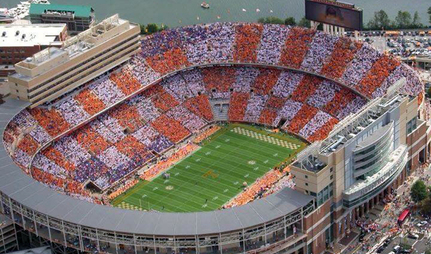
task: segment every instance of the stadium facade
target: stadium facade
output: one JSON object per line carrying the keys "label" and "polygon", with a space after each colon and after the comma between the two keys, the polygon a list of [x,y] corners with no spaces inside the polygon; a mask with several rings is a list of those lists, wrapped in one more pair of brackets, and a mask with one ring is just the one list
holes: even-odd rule
{"label": "stadium facade", "polygon": [[397,95],[392,97],[376,99],[360,112],[345,119],[331,134],[326,140],[312,145],[298,156],[298,160],[292,165],[292,173],[295,177],[297,190],[301,190],[316,198],[317,205],[330,206],[333,211],[334,220],[330,232],[329,242],[340,240],[350,232],[356,220],[363,216],[388,195],[401,185],[409,174],[426,160],[429,150],[429,131],[426,122],[421,119],[417,98]]}
{"label": "stadium facade", "polygon": [[[28,124],[29,113],[22,114],[33,107],[40,111],[52,109],[50,102],[39,107],[31,102],[9,98],[0,106],[0,125],[5,145],[0,147],[0,211],[14,221],[15,225],[31,238],[49,242],[57,252],[161,253],[323,253],[328,246],[344,237],[352,229],[354,220],[363,215],[388,193],[399,185],[411,171],[415,170],[428,157],[430,132],[422,114],[423,88],[416,72],[388,56],[379,54],[369,46],[355,44],[348,39],[334,37],[310,30],[280,26],[236,23],[218,23],[171,30],[142,39],[140,52],[119,68],[133,74],[141,84],[133,91],[95,113],[55,132],[54,118]],[[340,98],[349,97],[333,116],[339,116],[338,124],[325,128],[328,122],[310,131],[301,131],[304,126],[290,129],[294,133],[310,141],[311,145],[301,153],[291,167],[296,183],[296,190],[288,188],[242,206],[209,212],[185,213],[148,212],[121,209],[99,204],[68,190],[71,184],[59,185],[59,180],[50,175],[57,185],[33,178],[32,160],[44,148],[123,102],[178,73],[186,71],[220,67],[229,69],[235,66],[287,70],[306,76],[311,75],[337,84]],[[45,129],[50,135],[48,139],[38,142],[25,156],[20,149],[26,149],[21,143],[37,129]],[[277,128],[294,119],[281,118],[277,121],[245,121]],[[84,83],[78,83],[61,92],[55,92],[45,101],[69,99],[72,95],[63,93]],[[287,36],[277,41],[270,34],[279,29]],[[322,135],[311,142],[315,129],[321,130]],[[361,105],[345,113],[339,113],[352,105]],[[215,97],[218,87],[206,90]],[[358,70],[362,70],[362,78],[353,79]],[[320,47],[326,48],[326,55],[318,55]],[[251,36],[242,36],[254,30],[251,35],[258,37],[257,43]],[[274,45],[281,46],[277,56]],[[315,115],[318,110],[307,105]],[[229,98],[224,98],[224,102],[230,107]],[[226,120],[239,121],[228,115]],[[50,165],[46,173],[54,171]],[[252,88],[244,93],[255,93]],[[251,49],[256,53],[244,54]],[[57,110],[55,118],[61,119]],[[292,95],[285,96],[288,101]],[[198,43],[209,43],[203,46]],[[272,54],[270,58],[263,57]]]}

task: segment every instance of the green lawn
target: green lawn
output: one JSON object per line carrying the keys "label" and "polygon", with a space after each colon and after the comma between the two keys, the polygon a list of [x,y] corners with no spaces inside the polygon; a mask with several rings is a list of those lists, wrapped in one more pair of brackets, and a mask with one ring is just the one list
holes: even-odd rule
{"label": "green lawn", "polygon": [[207,140],[203,142],[204,146],[169,169],[170,179],[165,180],[161,175],[150,182],[142,181],[112,202],[114,206],[131,209],[155,210],[169,212],[188,212],[216,210],[243,190],[241,184],[245,181],[250,185],[270,169],[289,159],[304,148],[306,144],[295,137],[285,134],[276,134],[250,125],[232,124],[223,128],[214,134]]}

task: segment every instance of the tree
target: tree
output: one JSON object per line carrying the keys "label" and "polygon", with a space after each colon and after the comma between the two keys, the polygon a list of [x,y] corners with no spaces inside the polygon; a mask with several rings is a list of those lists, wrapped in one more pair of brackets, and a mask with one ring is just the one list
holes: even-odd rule
{"label": "tree", "polygon": [[141,34],[149,35],[154,33],[162,31],[168,28],[169,27],[163,24],[159,27],[158,25],[154,23],[151,23],[146,25],[140,24]]}
{"label": "tree", "polygon": [[430,24],[431,22],[431,7],[429,7],[428,9],[429,19]]}
{"label": "tree", "polygon": [[414,14],[412,25],[413,28],[422,28],[423,26],[422,22],[421,24],[421,19],[417,10]]}
{"label": "tree", "polygon": [[311,22],[304,17],[298,22],[298,26],[309,28],[311,27]]}
{"label": "tree", "polygon": [[412,18],[410,13],[406,11],[399,11],[395,19],[395,21],[397,28],[401,29],[406,28],[411,28],[412,24]]}
{"label": "tree", "polygon": [[284,21],[281,19],[277,17],[269,16],[271,17],[259,18],[258,21],[259,23],[268,24],[284,24]]}
{"label": "tree", "polygon": [[431,198],[429,197],[427,198],[420,203],[420,209],[423,214],[427,214],[427,215],[431,214]]}
{"label": "tree", "polygon": [[148,34],[152,34],[159,31],[159,28],[157,24],[151,23],[147,25],[146,28]]}
{"label": "tree", "polygon": [[142,24],[140,24],[140,33],[142,34],[146,34],[146,26]]}
{"label": "tree", "polygon": [[427,188],[424,182],[420,180],[417,180],[413,185],[411,189],[411,193],[410,194],[413,201],[417,203],[424,200],[428,195]]}
{"label": "tree", "polygon": [[284,24],[287,25],[294,26],[296,25],[296,21],[294,17],[288,17],[284,20]]}
{"label": "tree", "polygon": [[386,29],[390,29],[391,27],[391,19],[390,21],[388,14],[383,10],[379,10],[381,11],[374,12],[374,17],[368,22],[367,27],[369,29],[375,30]]}

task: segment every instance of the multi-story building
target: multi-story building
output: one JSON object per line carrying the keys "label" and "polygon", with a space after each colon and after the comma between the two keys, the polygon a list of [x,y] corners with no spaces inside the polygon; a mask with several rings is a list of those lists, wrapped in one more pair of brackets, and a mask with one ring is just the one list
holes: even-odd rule
{"label": "multi-story building", "polygon": [[68,30],[71,35],[87,30],[94,24],[95,20],[94,10],[89,6],[62,5],[54,4],[31,4],[29,12],[30,14],[30,19],[32,23],[63,23],[67,24]]}
{"label": "multi-story building", "polygon": [[417,97],[413,98],[400,95],[395,95],[373,100],[363,110],[354,115],[348,117],[335,128],[327,139],[320,143],[315,143],[302,152],[292,167],[292,172],[294,176],[297,189],[316,198],[317,205],[332,211],[328,213],[323,226],[328,228],[324,238],[328,242],[338,241],[346,235],[351,229],[352,222],[367,213],[387,195],[401,185],[411,171],[416,169],[424,162],[430,150],[430,128],[423,119]]}
{"label": "multi-story building", "polygon": [[[67,28],[65,24],[0,24],[0,84],[6,81],[8,75],[15,71],[14,64],[15,64],[23,60],[48,47],[60,47],[67,36]],[[0,94],[5,94],[1,90],[0,88]]]}
{"label": "multi-story building", "polygon": [[9,76],[9,84],[11,96],[18,99],[30,101],[33,107],[54,99],[71,90],[79,86],[126,61],[134,54],[140,50],[140,44],[139,37],[140,29],[138,25],[133,24],[126,20],[120,19],[118,15],[114,15],[80,34],[65,41],[62,48],[56,48],[50,47],[15,65],[17,73]]}

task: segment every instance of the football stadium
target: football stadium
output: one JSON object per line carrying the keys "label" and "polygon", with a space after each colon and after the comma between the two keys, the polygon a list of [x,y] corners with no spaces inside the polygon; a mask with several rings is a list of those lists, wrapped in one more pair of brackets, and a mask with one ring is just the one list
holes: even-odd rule
{"label": "football stadium", "polygon": [[[135,25],[117,17],[104,22],[103,30],[92,30],[84,36],[68,41],[63,49],[43,51],[38,55],[17,65],[17,73],[10,78],[17,92],[0,105],[0,122],[3,144],[0,148],[0,210],[32,238],[49,244],[59,253],[83,252],[106,253],[324,253],[325,249],[347,235],[354,220],[362,216],[396,187],[425,160],[430,148],[430,132],[423,115],[424,88],[416,71],[390,55],[379,52],[368,44],[306,28],[254,23],[213,23],[174,28],[139,38]],[[80,58],[99,69],[80,70],[68,63]],[[72,74],[71,81],[62,74],[54,74],[57,67]],[[118,41],[104,41],[105,35]],[[30,88],[20,89],[28,83]]]}

